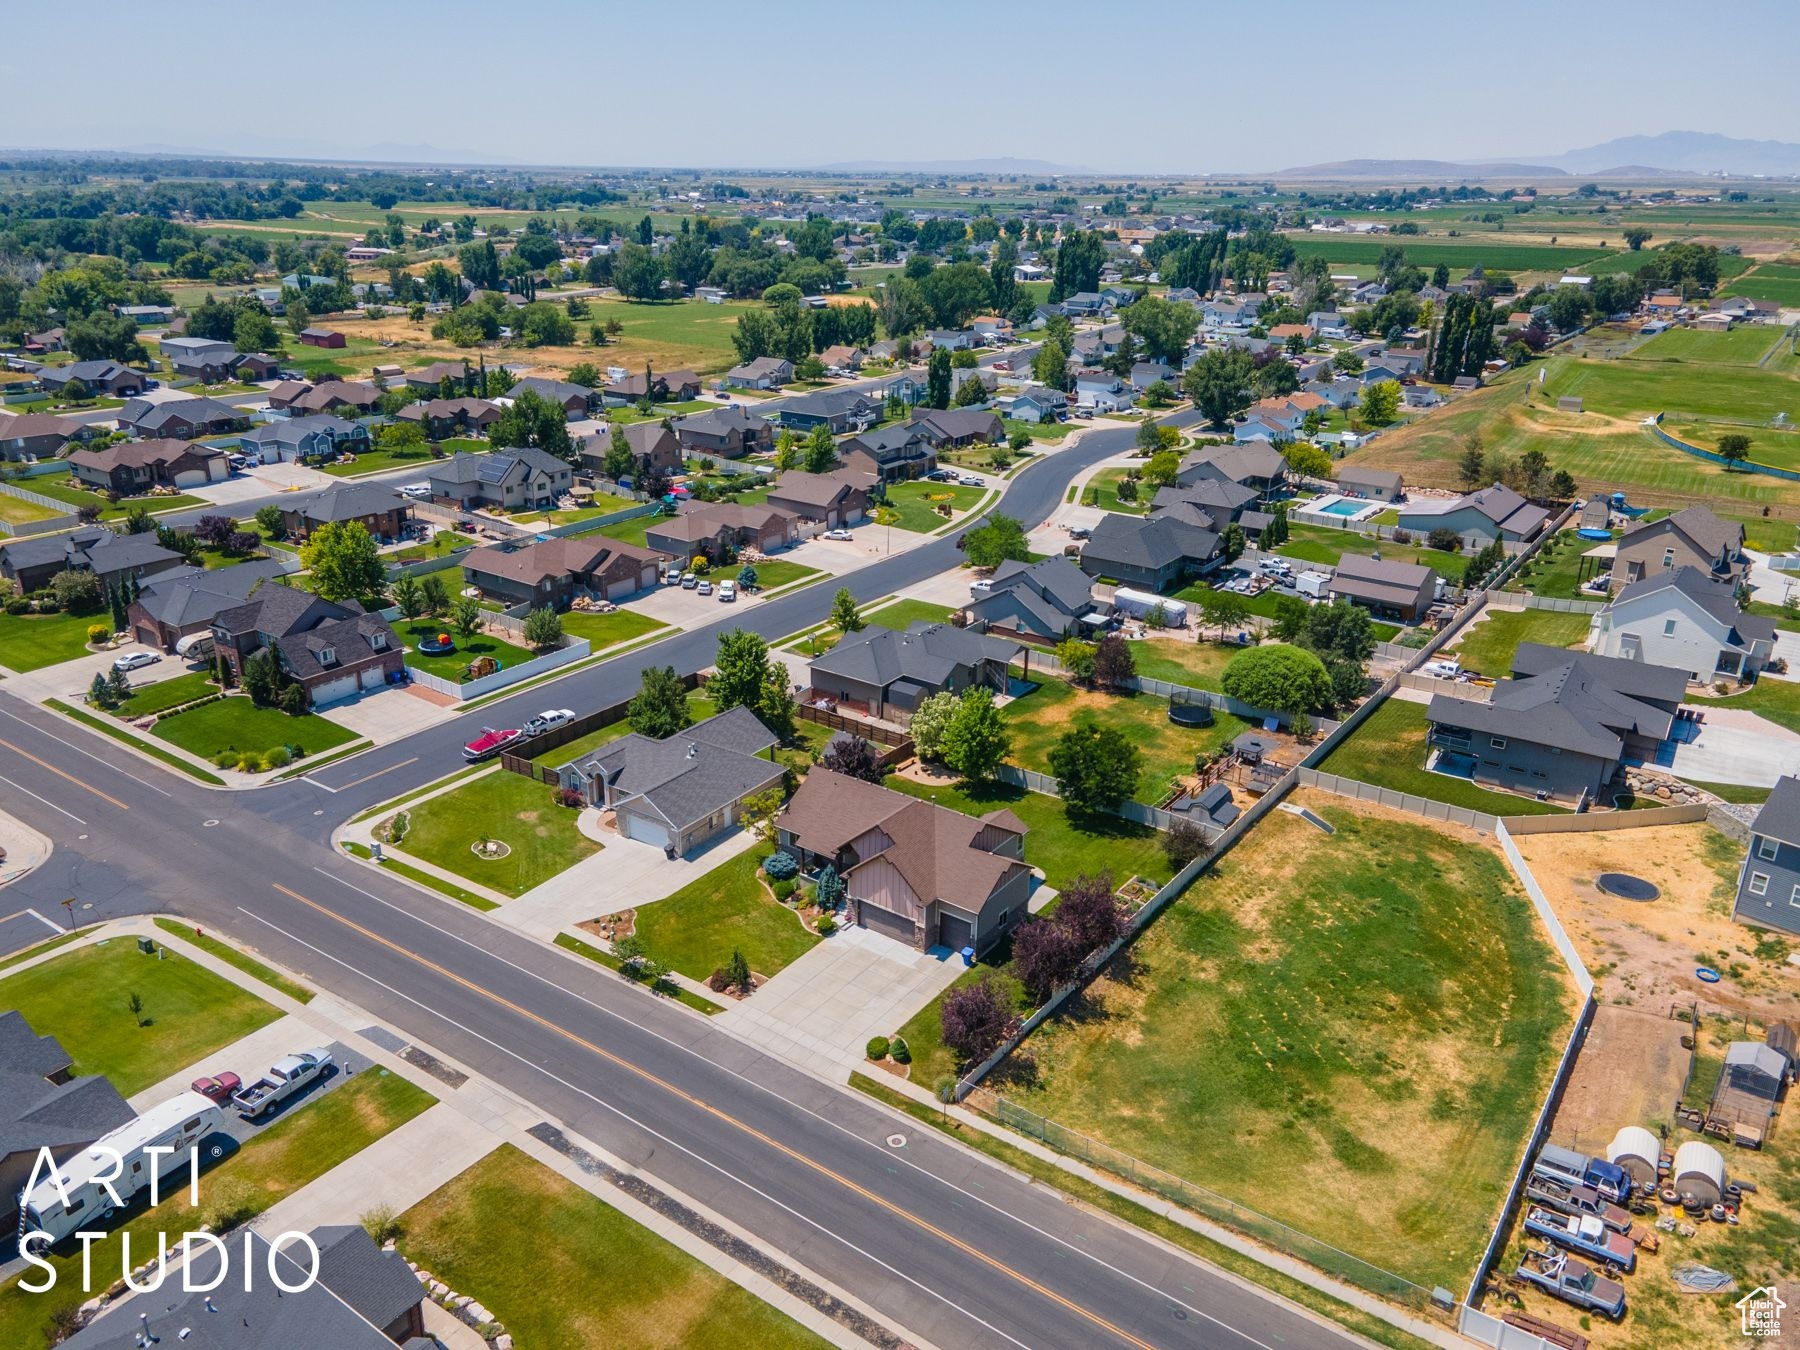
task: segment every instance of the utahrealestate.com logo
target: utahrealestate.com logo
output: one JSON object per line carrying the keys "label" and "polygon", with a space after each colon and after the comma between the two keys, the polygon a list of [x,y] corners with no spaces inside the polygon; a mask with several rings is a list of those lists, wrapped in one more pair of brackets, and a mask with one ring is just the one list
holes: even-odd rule
{"label": "utahrealestate.com logo", "polygon": [[1742,1336],[1775,1339],[1781,1337],[1780,1314],[1785,1305],[1774,1286],[1754,1289],[1735,1304],[1741,1315]]}

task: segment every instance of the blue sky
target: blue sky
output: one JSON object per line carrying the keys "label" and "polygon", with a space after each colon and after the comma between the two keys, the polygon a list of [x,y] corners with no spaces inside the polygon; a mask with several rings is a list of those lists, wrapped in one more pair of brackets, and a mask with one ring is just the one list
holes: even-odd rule
{"label": "blue sky", "polygon": [[1719,23],[1691,3],[1534,0],[1496,5],[1388,0],[1154,6],[1045,0],[1022,4],[682,0],[663,4],[529,0],[395,4],[314,0],[287,6],[194,0],[173,6],[99,3],[13,6],[0,47],[0,87],[8,91],[0,144],[21,148],[172,148],[303,157],[468,158],[539,164],[801,167],[854,160],[1036,159],[1108,172],[1262,171],[1349,157],[1469,159],[1554,153],[1624,135],[1677,129],[1800,142],[1800,95],[1780,60],[1800,50],[1800,8],[1757,0],[1730,4]]}

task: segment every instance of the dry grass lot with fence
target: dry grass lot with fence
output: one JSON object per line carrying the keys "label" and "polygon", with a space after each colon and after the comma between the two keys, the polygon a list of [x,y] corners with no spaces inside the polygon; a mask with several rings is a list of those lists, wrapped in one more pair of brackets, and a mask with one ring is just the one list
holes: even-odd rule
{"label": "dry grass lot with fence", "polygon": [[1085,992],[1035,1034],[989,1085],[1030,1108],[1424,1286],[1460,1286],[1476,1263],[1574,1014],[1574,993],[1502,858],[1475,834],[1323,794],[1295,797],[1336,827],[1330,836],[1290,812],[1274,811]]}

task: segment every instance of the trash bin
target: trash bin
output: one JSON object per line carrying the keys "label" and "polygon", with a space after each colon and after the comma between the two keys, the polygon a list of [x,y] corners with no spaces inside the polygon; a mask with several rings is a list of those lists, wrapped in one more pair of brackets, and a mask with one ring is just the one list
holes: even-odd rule
{"label": "trash bin", "polygon": [[960,949],[960,954],[965,966],[972,966],[975,958],[975,952],[972,946],[966,946]]}

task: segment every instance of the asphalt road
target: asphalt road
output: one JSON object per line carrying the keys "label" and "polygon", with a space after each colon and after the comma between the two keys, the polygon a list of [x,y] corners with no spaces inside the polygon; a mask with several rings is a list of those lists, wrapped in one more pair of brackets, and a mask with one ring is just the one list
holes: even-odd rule
{"label": "asphalt road", "polygon": [[[63,898],[76,896],[79,922],[149,911],[173,913],[247,944],[425,1044],[542,1106],[546,1118],[594,1141],[665,1186],[734,1219],[801,1270],[813,1271],[937,1346],[1331,1347],[1361,1343],[1188,1260],[1128,1228],[1089,1214],[857,1094],[816,1080],[596,968],[338,855],[324,846],[331,826],[373,802],[453,769],[469,718],[321,772],[333,793],[305,780],[243,794],[211,791],[133,759],[31,704],[4,698],[0,703],[0,800],[57,843],[51,860],[7,891],[3,908],[60,916]],[[716,628],[741,620],[733,614],[711,629],[690,632],[557,683],[556,702],[588,707],[626,695],[650,661],[690,670],[709,663]],[[1008,488],[1003,508],[1031,524],[1055,505],[1075,471],[1129,443],[1131,432],[1102,432],[1023,471]],[[847,583],[868,601],[950,564],[955,546],[948,539],[863,569]],[[824,591],[817,589],[746,612],[743,621],[772,637],[816,621]],[[545,696],[537,691],[475,716],[490,723],[536,707]],[[0,945],[18,947],[43,935],[34,923],[0,925]]]}

